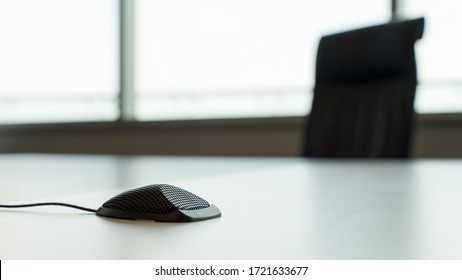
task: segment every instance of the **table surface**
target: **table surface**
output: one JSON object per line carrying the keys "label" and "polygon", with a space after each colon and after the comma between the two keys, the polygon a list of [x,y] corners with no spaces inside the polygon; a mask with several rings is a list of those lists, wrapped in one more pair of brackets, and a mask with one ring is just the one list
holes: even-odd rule
{"label": "table surface", "polygon": [[96,209],[112,196],[128,189],[153,183],[170,183],[193,192],[219,207],[222,212],[221,218],[191,223],[167,223],[144,221],[128,221],[104,218],[70,208],[48,207],[16,209],[0,209],[0,259],[241,259],[462,259],[462,160],[405,160],[401,161],[321,160],[294,158],[176,157],[16,154],[0,155],[1,184],[0,191],[0,203],[7,204],[53,201],[68,202]]}

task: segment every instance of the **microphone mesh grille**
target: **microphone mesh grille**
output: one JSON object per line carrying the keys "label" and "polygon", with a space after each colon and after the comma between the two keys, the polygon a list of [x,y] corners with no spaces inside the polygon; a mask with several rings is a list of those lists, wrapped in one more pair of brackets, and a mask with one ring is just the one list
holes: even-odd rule
{"label": "microphone mesh grille", "polygon": [[110,209],[119,210],[142,213],[163,214],[171,213],[177,209],[184,210],[196,210],[210,207],[210,204],[205,200],[187,191],[172,185],[164,184],[154,184],[127,191],[120,194],[114,197],[103,204],[103,207]]}

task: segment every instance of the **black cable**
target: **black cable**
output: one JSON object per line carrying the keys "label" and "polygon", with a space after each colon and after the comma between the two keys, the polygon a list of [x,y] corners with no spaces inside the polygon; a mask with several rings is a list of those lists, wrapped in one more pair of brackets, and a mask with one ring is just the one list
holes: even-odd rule
{"label": "black cable", "polygon": [[26,204],[14,205],[4,205],[0,204],[0,208],[21,208],[26,207],[45,206],[63,206],[78,209],[83,211],[92,212],[96,212],[96,210],[95,209],[87,208],[71,204],[55,202],[45,202],[43,203]]}

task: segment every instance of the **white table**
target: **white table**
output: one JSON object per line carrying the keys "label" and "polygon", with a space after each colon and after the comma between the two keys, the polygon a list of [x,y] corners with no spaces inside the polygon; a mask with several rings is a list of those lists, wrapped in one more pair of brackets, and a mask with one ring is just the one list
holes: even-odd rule
{"label": "white table", "polygon": [[130,188],[153,183],[170,183],[189,190],[219,207],[223,214],[221,218],[193,223],[163,223],[144,221],[125,221],[98,217],[92,214],[72,209],[57,207],[28,208],[11,210],[0,209],[0,259],[462,259],[462,160],[355,161],[318,160],[295,158],[162,157],[139,157],[15,154],[0,156],[1,183],[0,192],[0,203],[6,204],[51,201],[74,203],[95,209],[112,196]]}

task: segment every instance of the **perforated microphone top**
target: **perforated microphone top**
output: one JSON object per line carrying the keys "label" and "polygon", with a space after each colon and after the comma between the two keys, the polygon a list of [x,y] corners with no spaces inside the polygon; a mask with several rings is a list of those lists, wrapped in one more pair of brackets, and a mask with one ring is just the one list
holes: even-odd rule
{"label": "perforated microphone top", "polygon": [[114,197],[103,204],[103,207],[107,209],[119,210],[137,213],[164,214],[170,213],[178,209],[181,210],[196,210],[210,207],[210,204],[205,200],[183,189],[167,184],[153,184],[124,192]]}

